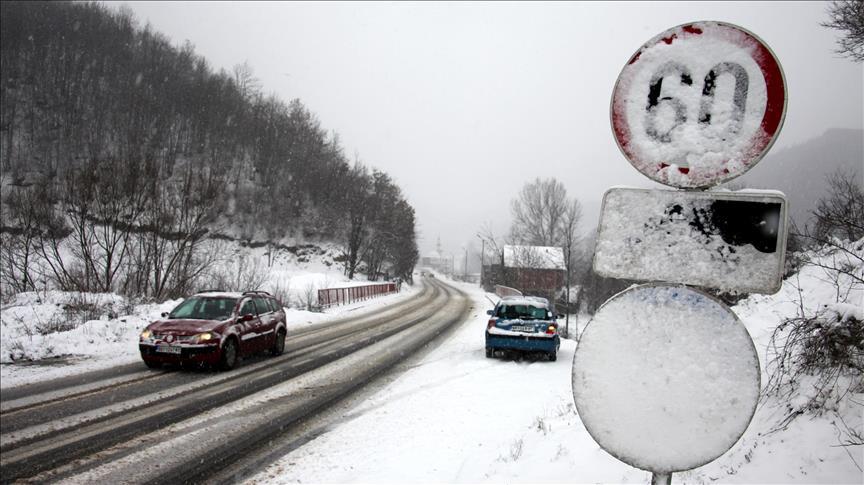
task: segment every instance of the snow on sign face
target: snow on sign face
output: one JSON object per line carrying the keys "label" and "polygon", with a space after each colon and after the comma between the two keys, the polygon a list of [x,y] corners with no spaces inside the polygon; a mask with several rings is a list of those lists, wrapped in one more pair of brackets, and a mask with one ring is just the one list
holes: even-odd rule
{"label": "snow on sign face", "polygon": [[620,460],[635,467],[657,473],[668,473],[691,469],[708,463],[727,451],[745,431],[754,413],[760,389],[760,369],[757,355],[749,334],[733,312],[720,302],[696,289],[651,284],[629,288],[606,302],[583,331],[574,357],[572,388],[578,413],[589,433],[602,448]]}
{"label": "snow on sign face", "polygon": [[659,281],[727,290],[773,294],[780,289],[783,275],[787,228],[787,209],[784,195],[777,191],[692,191],[635,189],[619,187],[608,190],[604,196],[593,262],[593,271],[602,276],[643,281]]}
{"label": "snow on sign face", "polygon": [[739,176],[756,164],[768,150],[779,132],[785,115],[786,99],[785,79],[779,63],[767,46],[754,35],[739,27],[721,22],[698,22],[672,28],[655,37],[640,48],[623,69],[614,88],[611,107],[611,118],[614,135],[621,150],[635,168],[652,180],[679,188],[698,188],[712,186]]}

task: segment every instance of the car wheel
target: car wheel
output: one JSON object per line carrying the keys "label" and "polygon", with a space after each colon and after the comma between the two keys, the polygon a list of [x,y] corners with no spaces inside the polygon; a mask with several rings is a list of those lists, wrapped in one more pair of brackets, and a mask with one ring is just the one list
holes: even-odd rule
{"label": "car wheel", "polygon": [[158,369],[162,367],[162,364],[159,362],[144,360],[145,365],[149,368],[152,369]]}
{"label": "car wheel", "polygon": [[219,367],[223,370],[230,370],[234,368],[238,359],[238,350],[236,340],[230,337],[223,346],[219,364]]}
{"label": "car wheel", "polygon": [[286,334],[285,330],[279,330],[276,335],[276,339],[274,345],[271,349],[271,354],[275,356],[281,355],[284,351]]}
{"label": "car wheel", "polygon": [[557,360],[557,352],[550,352],[548,355],[548,357],[549,361],[554,362]]}
{"label": "car wheel", "polygon": [[485,350],[486,359],[487,358],[493,358],[494,356],[494,349],[492,348],[488,348],[488,346]]}

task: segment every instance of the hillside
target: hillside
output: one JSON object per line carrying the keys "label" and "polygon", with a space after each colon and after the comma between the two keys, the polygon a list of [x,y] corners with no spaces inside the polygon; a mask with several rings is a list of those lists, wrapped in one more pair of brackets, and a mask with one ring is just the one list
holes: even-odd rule
{"label": "hillside", "polygon": [[141,27],[129,11],[95,3],[47,2],[2,2],[0,16],[0,91],[0,153],[3,251],[0,255],[0,284],[5,293],[35,290],[39,280],[65,290],[112,292],[162,298],[194,291],[208,257],[204,242],[215,233],[246,242],[255,240],[294,245],[307,243],[334,244],[341,248],[339,258],[349,279],[362,272],[374,280],[386,272],[410,278],[417,256],[414,210],[393,180],[385,173],[346,159],[337,135],[322,127],[313,112],[296,99],[288,102],[267,95],[247,64],[216,72],[189,42],[179,48],[149,26]]}
{"label": "hillside", "polygon": [[800,144],[781,150],[773,151],[762,161],[733,184],[753,188],[767,188],[780,190],[786,194],[790,210],[790,215],[799,227],[810,222],[811,211],[815,210],[817,201],[827,193],[828,177],[839,170],[846,174],[855,174],[859,182],[860,186],[864,187],[864,131],[849,129],[830,129],[820,136]]}

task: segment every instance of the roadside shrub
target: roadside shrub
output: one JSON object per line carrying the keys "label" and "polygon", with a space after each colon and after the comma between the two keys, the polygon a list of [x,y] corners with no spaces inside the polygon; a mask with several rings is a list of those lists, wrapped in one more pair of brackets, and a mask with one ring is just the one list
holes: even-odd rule
{"label": "roadside shrub", "polygon": [[864,323],[860,318],[860,312],[848,304],[825,305],[822,310],[811,316],[787,319],[773,331],[770,348],[774,350],[774,358],[770,363],[773,370],[766,390],[777,392],[788,397],[801,391],[801,381],[812,381],[812,391],[802,409],[816,411],[831,407],[830,400],[844,397],[849,392],[864,392]]}
{"label": "roadside shrub", "polygon": [[69,318],[69,314],[64,311],[63,313],[54,315],[46,321],[38,321],[34,327],[35,331],[41,335],[47,335],[53,333],[62,332],[72,330],[78,326],[82,322],[75,318]]}
{"label": "roadside shrub", "polygon": [[298,307],[302,308],[308,311],[320,311],[320,307],[318,305],[318,292],[319,286],[313,282],[309,282],[301,289],[298,295]]}
{"label": "roadside shrub", "polygon": [[273,296],[286,307],[291,304],[290,291],[290,283],[291,279],[288,277],[281,277],[270,284],[270,291]]}
{"label": "roadside shrub", "polygon": [[261,263],[260,258],[251,258],[244,254],[236,257],[232,264],[229,264],[213,273],[211,282],[213,286],[207,289],[217,289],[227,291],[253,291],[262,288],[269,278],[271,270]]}

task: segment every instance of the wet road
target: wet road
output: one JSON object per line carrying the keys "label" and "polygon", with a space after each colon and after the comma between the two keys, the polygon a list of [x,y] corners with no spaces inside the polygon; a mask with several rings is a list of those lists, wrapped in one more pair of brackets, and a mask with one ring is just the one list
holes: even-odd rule
{"label": "wet road", "polygon": [[253,357],[231,372],[191,371],[152,371],[142,365],[128,365],[19,388],[3,389],[0,405],[0,481],[97,481],[103,483],[189,483],[230,480],[232,465],[277,447],[280,439],[290,439],[291,428],[361,387],[432,340],[436,336],[467,318],[471,302],[459,291],[435,279],[427,279],[421,294],[389,307],[289,333],[285,354],[278,357]]}

